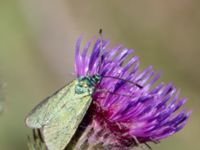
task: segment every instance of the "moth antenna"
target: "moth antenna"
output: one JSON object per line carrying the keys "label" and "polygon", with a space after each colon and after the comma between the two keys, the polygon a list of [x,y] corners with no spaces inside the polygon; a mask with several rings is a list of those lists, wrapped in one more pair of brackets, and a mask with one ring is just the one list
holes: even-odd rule
{"label": "moth antenna", "polygon": [[98,70],[99,68],[98,73],[100,71],[102,62],[102,57],[103,43],[103,35],[102,34],[103,30],[101,29],[99,29],[99,33],[100,45],[100,52],[99,57],[100,55],[99,65],[99,67]]}
{"label": "moth antenna", "polygon": [[108,89],[103,89],[99,88],[98,90],[97,88],[95,92],[102,92],[109,93],[115,95],[128,97],[133,98],[133,96],[125,94],[116,93],[112,91],[106,90]]}
{"label": "moth antenna", "polygon": [[122,81],[130,83],[136,86],[141,89],[144,87],[139,84],[134,82],[133,82],[129,80],[123,79],[118,77],[112,76],[102,76],[102,78],[110,78],[122,80]]}
{"label": "moth antenna", "polygon": [[95,92],[103,92],[108,93],[119,96],[123,96],[131,98],[134,98],[134,96],[126,94],[121,93],[117,93],[109,90],[107,89],[100,88],[96,88]]}

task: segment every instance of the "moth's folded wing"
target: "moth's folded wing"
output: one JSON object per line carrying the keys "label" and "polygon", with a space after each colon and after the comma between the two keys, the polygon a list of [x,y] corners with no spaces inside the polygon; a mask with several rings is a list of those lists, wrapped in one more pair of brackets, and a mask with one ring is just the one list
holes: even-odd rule
{"label": "moth's folded wing", "polygon": [[50,123],[42,127],[42,134],[48,150],[63,150],[69,142],[75,133],[80,123],[85,115],[85,114],[88,109],[91,102],[91,98],[90,96],[87,96],[83,97],[81,98],[83,99],[77,100],[77,103],[75,103],[75,106],[67,106],[60,111],[56,118],[53,118]]}
{"label": "moth's folded wing", "polygon": [[55,117],[57,112],[60,111],[61,107],[67,103],[67,101],[71,101],[71,99],[69,98],[73,91],[74,91],[76,79],[74,81],[67,85],[62,88],[53,94],[52,96],[48,97],[40,103],[30,112],[26,118],[26,125],[31,128],[40,128],[44,125],[49,123],[51,119]]}

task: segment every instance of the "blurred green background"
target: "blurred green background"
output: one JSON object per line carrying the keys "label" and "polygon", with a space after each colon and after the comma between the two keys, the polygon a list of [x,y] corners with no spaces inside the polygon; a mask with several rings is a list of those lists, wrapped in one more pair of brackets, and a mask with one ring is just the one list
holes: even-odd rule
{"label": "blurred green background", "polygon": [[122,1],[112,0],[109,1],[105,0],[97,1],[89,0],[81,1],[57,0],[53,1],[45,0],[0,0],[0,82],[7,84],[3,91],[5,102],[5,109],[4,113],[0,115],[0,150],[26,150],[27,135],[31,132],[25,127],[24,120],[27,113],[41,100],[74,78],[73,69],[74,44],[79,35],[83,33],[84,42],[97,35],[99,28],[103,28],[104,38],[110,38],[112,45],[120,43],[127,47],[136,49],[136,54],[140,56],[141,64],[141,69],[151,64],[156,70],[164,72],[161,80],[168,82],[173,81],[174,84],[181,89],[181,96],[189,98],[186,107],[194,111],[187,125],[182,131],[163,141],[158,145],[151,144],[154,150],[187,150],[191,149],[196,150],[200,150],[200,144],[199,140],[200,134],[200,102],[199,98],[200,78],[200,63],[199,59],[200,53],[200,2],[197,0],[153,0],[149,1],[133,0],[134,1],[126,0]]}

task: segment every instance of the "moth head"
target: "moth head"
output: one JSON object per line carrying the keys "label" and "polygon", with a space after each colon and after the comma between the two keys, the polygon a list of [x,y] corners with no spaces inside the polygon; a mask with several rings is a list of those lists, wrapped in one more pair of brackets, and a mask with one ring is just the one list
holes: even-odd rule
{"label": "moth head", "polygon": [[98,84],[100,80],[100,76],[98,75],[94,75],[92,76],[88,76],[80,77],[79,76],[78,81],[75,88],[75,93],[80,94],[87,93],[91,95],[93,92],[96,85],[97,84]]}

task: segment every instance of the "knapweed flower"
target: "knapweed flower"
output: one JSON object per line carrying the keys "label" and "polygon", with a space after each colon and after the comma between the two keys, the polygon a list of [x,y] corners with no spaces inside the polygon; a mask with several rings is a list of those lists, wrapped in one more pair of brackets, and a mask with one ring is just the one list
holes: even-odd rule
{"label": "knapweed flower", "polygon": [[191,113],[192,112],[186,110],[178,111],[181,106],[186,102],[186,98],[179,98],[179,91],[174,87],[172,83],[166,84],[163,83],[155,84],[160,77],[160,74],[155,72],[151,66],[142,71],[139,71],[139,60],[137,56],[132,56],[134,51],[123,47],[124,46],[119,46],[112,48],[108,47],[108,41],[103,41],[99,39],[96,40],[89,56],[88,54],[87,56],[88,50],[91,46],[92,41],[87,43],[81,53],[80,48],[81,38],[79,38],[76,45],[75,62],[75,69],[77,77],[90,75],[89,76],[97,74],[101,77],[100,83],[95,87],[95,91],[92,96],[93,98],[93,103],[89,109],[90,122],[86,129],[87,133],[83,134],[80,140],[84,143],[88,143],[88,145],[100,145],[109,149],[127,149],[140,143],[145,143],[149,141],[158,141],[167,137],[181,130],[185,125]]}

